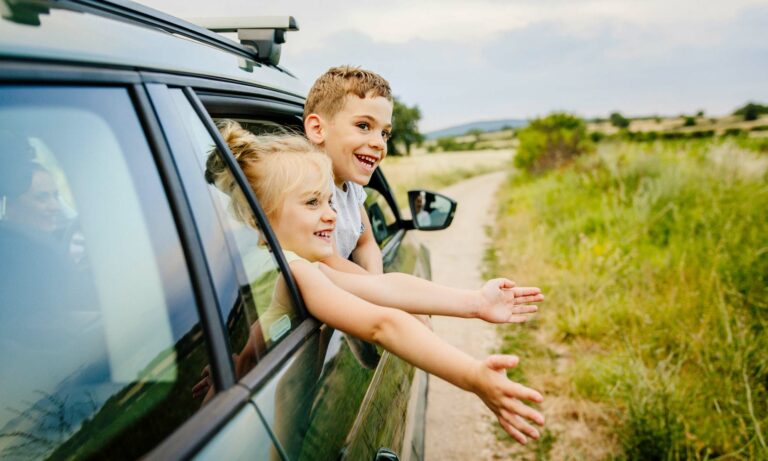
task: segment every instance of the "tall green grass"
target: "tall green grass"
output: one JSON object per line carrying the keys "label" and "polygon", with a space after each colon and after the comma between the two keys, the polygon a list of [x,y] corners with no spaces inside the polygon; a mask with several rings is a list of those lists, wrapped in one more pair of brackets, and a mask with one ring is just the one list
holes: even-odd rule
{"label": "tall green grass", "polygon": [[[546,264],[554,270],[547,274],[528,273],[526,283],[537,283],[530,277],[540,275],[549,295],[540,321],[557,339],[573,349],[574,362],[566,371],[574,397],[612,405],[616,410],[616,432],[626,459],[768,459],[768,158],[732,145],[700,141],[684,143],[602,144],[595,154],[578,159],[573,166],[537,178],[513,177],[502,194],[501,210],[528,215]],[[497,237],[509,234],[504,228],[511,220],[500,215]],[[502,254],[513,245],[498,238],[495,249]]]}

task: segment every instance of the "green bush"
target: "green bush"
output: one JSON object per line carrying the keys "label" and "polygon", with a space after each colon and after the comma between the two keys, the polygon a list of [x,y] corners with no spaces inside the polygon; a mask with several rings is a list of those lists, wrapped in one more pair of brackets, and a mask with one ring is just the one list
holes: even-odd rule
{"label": "green bush", "polygon": [[593,145],[587,133],[585,124],[582,119],[568,113],[554,113],[546,117],[535,119],[525,128],[518,132],[519,146],[515,159],[515,166],[534,173],[542,172],[562,165],[569,162],[576,157],[592,150]]}
{"label": "green bush", "polygon": [[630,120],[626,118],[619,113],[615,112],[610,114],[609,119],[612,125],[620,129],[628,128],[630,124]]}

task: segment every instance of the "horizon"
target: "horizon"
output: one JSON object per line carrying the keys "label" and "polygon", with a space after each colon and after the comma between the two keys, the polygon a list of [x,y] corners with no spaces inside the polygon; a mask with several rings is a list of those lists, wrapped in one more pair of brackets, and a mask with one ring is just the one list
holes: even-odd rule
{"label": "horizon", "polygon": [[181,0],[143,0],[142,4],[182,18],[265,15],[294,15],[301,31],[288,33],[281,63],[308,85],[327,68],[343,64],[359,65],[379,73],[391,82],[394,94],[409,106],[418,105],[422,112],[421,131],[428,132],[481,120],[530,119],[560,110],[587,118],[604,117],[615,111],[629,117],[689,114],[702,110],[713,116],[727,115],[748,102],[768,103],[768,41],[762,40],[768,23],[768,0],[735,0],[727,4],[689,0],[636,2],[631,0],[519,0],[499,1],[426,0],[415,4],[404,0],[392,0],[384,6],[366,3],[351,5],[334,0],[319,5],[305,0],[254,3],[248,0],[229,0],[216,3]]}

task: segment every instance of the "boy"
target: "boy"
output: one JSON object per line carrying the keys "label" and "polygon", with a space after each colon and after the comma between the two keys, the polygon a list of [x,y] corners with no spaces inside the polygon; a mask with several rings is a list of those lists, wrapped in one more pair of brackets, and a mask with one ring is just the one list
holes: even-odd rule
{"label": "boy", "polygon": [[[381,274],[383,269],[381,252],[374,238],[369,220],[363,205],[366,197],[363,186],[368,184],[375,169],[385,157],[392,124],[393,99],[388,82],[379,75],[356,67],[343,66],[332,68],[318,78],[310,90],[305,107],[304,124],[307,138],[313,143],[321,147],[331,159],[334,173],[333,203],[337,212],[336,235],[334,243],[335,254],[322,262],[334,268],[350,272],[362,272],[360,268],[370,273]],[[350,264],[348,260],[350,256],[356,264]]]}

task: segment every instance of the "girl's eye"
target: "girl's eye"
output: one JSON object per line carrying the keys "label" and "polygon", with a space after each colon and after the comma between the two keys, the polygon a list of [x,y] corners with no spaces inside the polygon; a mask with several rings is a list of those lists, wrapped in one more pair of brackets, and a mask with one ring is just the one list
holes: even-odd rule
{"label": "girl's eye", "polygon": [[387,141],[391,138],[392,134],[391,132],[387,131],[382,131],[382,138],[386,141]]}
{"label": "girl's eye", "polygon": [[369,124],[365,122],[360,122],[356,124],[357,127],[363,130],[368,130],[369,128]]}
{"label": "girl's eye", "polygon": [[319,204],[319,200],[316,198],[311,198],[313,199],[309,199],[306,203],[306,205],[313,207],[318,206]]}
{"label": "girl's eye", "polygon": [[329,198],[328,203],[331,209],[335,212],[337,211],[335,206],[331,198],[330,200]]}

